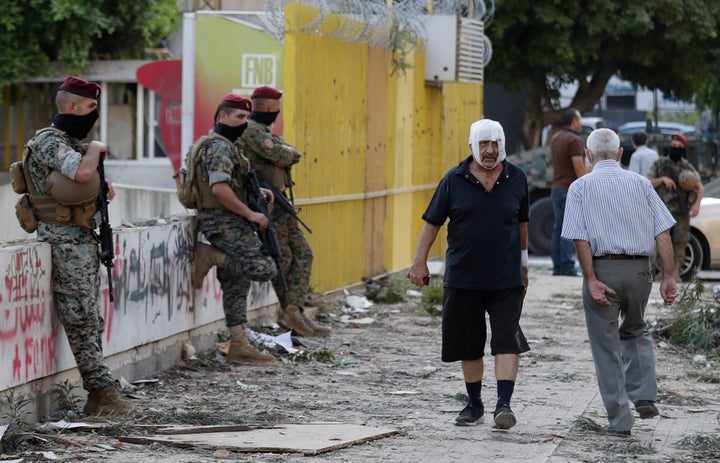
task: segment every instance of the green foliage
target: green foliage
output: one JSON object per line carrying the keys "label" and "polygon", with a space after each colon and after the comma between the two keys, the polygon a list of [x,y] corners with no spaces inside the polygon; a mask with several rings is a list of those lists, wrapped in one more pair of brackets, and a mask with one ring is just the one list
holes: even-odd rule
{"label": "green foliage", "polygon": [[505,0],[496,3],[494,19],[486,30],[495,51],[486,72],[486,80],[497,82],[514,91],[527,91],[526,121],[534,131],[526,134],[529,140],[538,141],[535,131],[547,124],[559,122],[560,112],[559,90],[563,84],[578,82],[579,87],[570,105],[582,111],[590,111],[598,102],[610,77],[616,74],[638,86],[660,90],[666,95],[689,100],[716,70],[720,51],[720,3],[701,0],[606,0],[601,2],[540,0],[531,2],[523,0]]}
{"label": "green foliage", "polygon": [[322,348],[324,349],[313,350],[304,350],[291,354],[282,360],[287,360],[292,363],[309,362],[318,362],[329,363],[335,361],[335,356],[333,351],[328,349]]}
{"label": "green foliage", "polygon": [[2,422],[6,422],[15,427],[22,429],[27,426],[24,421],[24,418],[31,413],[25,410],[33,401],[32,396],[21,394],[17,395],[13,389],[11,389],[2,394],[2,400],[3,404],[2,409],[4,413],[2,416]]}
{"label": "green foliage", "polygon": [[140,0],[119,2],[115,0],[82,1],[74,0],[0,0],[0,9],[4,12],[0,17],[0,49],[4,50],[0,55],[0,87],[27,77],[50,74],[48,62],[59,61],[66,63],[69,73],[82,74],[90,59],[140,59],[145,57],[145,48],[158,46],[178,25],[181,15],[175,0]]}
{"label": "green foliage", "polygon": [[416,47],[417,37],[411,30],[401,28],[399,21],[395,20],[392,25],[391,32],[392,41],[391,56],[391,76],[405,77],[406,71],[414,66],[410,62],[410,56]]}
{"label": "green foliage", "polygon": [[80,407],[82,404],[82,399],[75,392],[75,387],[67,379],[53,386],[52,391],[55,403],[58,409],[63,410],[73,410]]}
{"label": "green foliage", "polygon": [[380,285],[376,288],[368,288],[366,291],[366,298],[376,303],[384,303],[391,304],[405,301],[405,291],[409,288],[410,284],[408,280],[404,278],[392,278],[384,285]]}
{"label": "green foliage", "polygon": [[716,461],[720,460],[720,437],[710,434],[693,434],[683,438],[675,444],[676,447],[688,450],[694,459],[691,461]]}
{"label": "green foliage", "polygon": [[604,427],[593,420],[584,416],[580,416],[574,421],[573,426],[574,428],[583,431],[602,432],[604,429]]}
{"label": "green foliage", "polygon": [[670,342],[685,349],[690,352],[702,351],[712,355],[720,354],[720,305],[717,297],[710,299],[705,296],[705,289],[703,283],[699,280],[695,280],[694,284],[687,286],[680,294],[675,304],[677,312],[664,332]]}
{"label": "green foliage", "polygon": [[423,288],[421,299],[422,309],[428,314],[432,316],[437,316],[441,315],[442,311],[441,307],[443,298],[443,288],[441,279],[431,279],[430,284]]}

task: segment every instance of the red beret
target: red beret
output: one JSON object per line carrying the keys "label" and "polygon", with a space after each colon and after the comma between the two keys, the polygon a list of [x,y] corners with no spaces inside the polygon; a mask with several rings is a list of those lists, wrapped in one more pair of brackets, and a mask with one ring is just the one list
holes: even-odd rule
{"label": "red beret", "polygon": [[99,98],[101,91],[101,87],[96,83],[87,81],[81,78],[73,76],[68,76],[58,89],[63,90],[86,98],[97,99]]}
{"label": "red beret", "polygon": [[683,145],[684,147],[687,146],[688,139],[682,134],[678,133],[677,134],[673,134],[671,135],[671,139],[680,141]]}
{"label": "red beret", "polygon": [[227,95],[222,99],[221,104],[230,107],[245,110],[251,112],[252,110],[252,101],[238,94],[231,93]]}
{"label": "red beret", "polygon": [[255,89],[252,94],[252,99],[259,98],[280,99],[283,93],[269,86],[262,86]]}

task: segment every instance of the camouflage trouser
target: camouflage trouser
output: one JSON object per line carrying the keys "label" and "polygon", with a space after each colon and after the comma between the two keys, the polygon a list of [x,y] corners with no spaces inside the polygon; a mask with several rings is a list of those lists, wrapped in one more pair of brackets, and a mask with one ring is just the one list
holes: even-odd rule
{"label": "camouflage trouser", "polygon": [[690,218],[688,214],[672,214],[677,223],[670,230],[671,239],[673,247],[674,265],[675,274],[678,275],[679,270],[681,267],[686,255],[686,248],[688,244],[690,236]]}
{"label": "camouflage trouser", "polygon": [[52,255],[54,303],[60,320],[64,328],[83,381],[83,386],[87,391],[100,389],[115,383],[104,363],[102,348],[102,335],[104,328],[104,321],[99,310],[99,263],[96,244],[62,244],[52,243]]}
{"label": "camouflage trouser", "polygon": [[223,305],[226,321],[228,327],[247,322],[247,298],[251,281],[268,281],[276,275],[276,267],[273,259],[262,250],[260,240],[249,222],[242,220],[237,220],[231,225],[223,225],[216,227],[207,222],[201,223],[201,230],[213,246],[228,254],[228,260],[224,268],[217,270],[217,276],[223,291]]}
{"label": "camouflage trouser", "polygon": [[282,282],[279,276],[273,279],[273,286],[283,309],[289,305],[294,304],[301,308],[304,306],[309,286],[309,281],[312,267],[313,257],[312,251],[308,242],[299,226],[297,219],[289,214],[283,212],[273,223],[282,253],[281,262],[282,271],[286,279],[288,288],[287,293],[283,287]]}

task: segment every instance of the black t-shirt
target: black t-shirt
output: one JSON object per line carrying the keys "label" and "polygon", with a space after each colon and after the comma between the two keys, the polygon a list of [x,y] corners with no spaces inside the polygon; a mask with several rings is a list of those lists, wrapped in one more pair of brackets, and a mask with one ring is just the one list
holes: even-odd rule
{"label": "black t-shirt", "polygon": [[523,170],[507,161],[503,161],[504,169],[491,191],[487,192],[480,182],[469,172],[469,165],[473,157],[469,157],[453,169],[449,170],[440,182],[422,219],[431,224],[442,226],[449,217],[447,236],[448,247],[446,255],[444,286],[458,289],[479,290],[502,290],[523,285],[519,223],[529,221],[529,207],[527,177]]}

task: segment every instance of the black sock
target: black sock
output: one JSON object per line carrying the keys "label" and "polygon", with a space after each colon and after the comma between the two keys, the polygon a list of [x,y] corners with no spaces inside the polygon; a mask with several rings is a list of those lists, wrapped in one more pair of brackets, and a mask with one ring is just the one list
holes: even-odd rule
{"label": "black sock", "polygon": [[481,392],[482,380],[477,382],[471,383],[466,382],[465,384],[469,399],[469,403],[473,405],[479,405],[481,402]]}
{"label": "black sock", "polygon": [[514,389],[515,382],[510,380],[497,380],[497,387],[498,401],[509,405]]}

